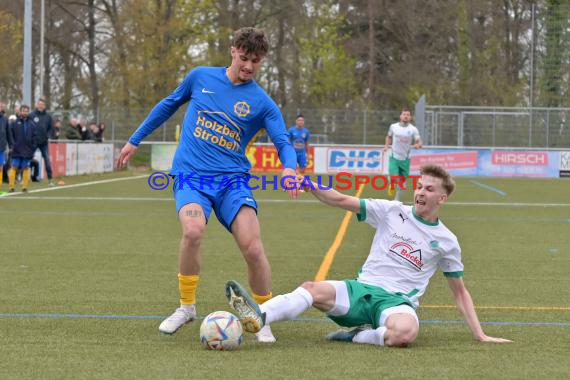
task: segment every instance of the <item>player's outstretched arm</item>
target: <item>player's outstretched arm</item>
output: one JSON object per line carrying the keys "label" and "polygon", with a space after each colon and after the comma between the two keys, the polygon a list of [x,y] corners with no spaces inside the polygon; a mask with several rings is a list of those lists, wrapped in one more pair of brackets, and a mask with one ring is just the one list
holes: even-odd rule
{"label": "player's outstretched arm", "polygon": [[290,199],[297,199],[299,195],[299,182],[295,170],[288,168],[284,168],[282,172],[282,178],[285,178],[284,183],[285,189],[284,191],[288,193]]}
{"label": "player's outstretched arm", "polygon": [[[303,188],[305,191],[310,192],[320,201],[326,204],[334,207],[338,207],[352,212],[358,213],[360,210],[360,200],[356,197],[343,194],[331,188],[329,189],[322,189],[317,186],[313,183],[312,188],[307,186]],[[299,181],[302,181],[302,177],[300,177]]]}
{"label": "player's outstretched arm", "polygon": [[484,332],[478,319],[472,299],[464,284],[462,277],[448,277],[448,283],[453,295],[457,307],[463,316],[465,321],[468,325],[476,340],[483,342],[504,343],[512,342],[506,339],[487,336]]}
{"label": "player's outstretched arm", "polygon": [[117,168],[120,168],[125,167],[129,160],[135,153],[138,148],[134,145],[129,142],[127,142],[123,148],[122,148],[117,161]]}

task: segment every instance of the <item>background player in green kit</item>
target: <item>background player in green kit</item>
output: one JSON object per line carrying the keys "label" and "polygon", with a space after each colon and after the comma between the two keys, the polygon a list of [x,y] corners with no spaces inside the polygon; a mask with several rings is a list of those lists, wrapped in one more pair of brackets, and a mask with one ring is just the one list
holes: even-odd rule
{"label": "background player in green kit", "polygon": [[[391,145],[392,149],[389,161],[389,176],[402,176],[406,179],[409,174],[410,168],[410,152],[412,147],[418,149],[423,145],[417,128],[411,124],[411,111],[407,108],[403,108],[400,115],[400,122],[391,124],[385,141],[384,152],[386,152]],[[401,189],[396,185],[396,192],[395,200],[400,200]],[[391,185],[388,188],[388,196],[394,196],[394,190]]]}
{"label": "background player in green kit", "polygon": [[455,185],[450,175],[439,166],[428,165],[421,167],[421,177],[414,195],[414,206],[406,206],[399,202],[373,199],[362,199],[342,194],[332,189],[324,190],[305,187],[305,191],[310,191],[323,203],[357,213],[358,220],[366,222],[376,229],[370,252],[356,280],[306,282],[291,293],[278,296],[258,307],[241,286],[232,280],[226,284],[226,293],[231,305],[237,310],[246,329],[268,323],[293,319],[312,306],[326,313],[328,317],[341,326],[356,327],[350,331],[341,331],[330,334],[327,339],[390,346],[407,346],[415,340],[419,331],[419,322],[415,311],[430,279],[437,269],[441,269],[448,281],[455,303],[476,340],[483,342],[505,343],[509,340],[487,336],[482,329],[471,297],[463,282],[463,267],[460,247],[456,237],[438,218],[439,209],[447,200]]}

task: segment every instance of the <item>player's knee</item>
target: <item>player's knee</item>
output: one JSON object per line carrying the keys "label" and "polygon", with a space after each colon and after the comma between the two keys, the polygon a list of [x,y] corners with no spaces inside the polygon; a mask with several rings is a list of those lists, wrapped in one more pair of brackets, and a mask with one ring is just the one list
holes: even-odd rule
{"label": "player's knee", "polygon": [[205,231],[205,226],[196,224],[182,224],[182,239],[188,243],[195,244],[200,242]]}
{"label": "player's knee", "polygon": [[301,287],[309,291],[310,292],[314,289],[315,285],[315,282],[308,281],[301,284]]}
{"label": "player's knee", "polygon": [[310,293],[313,299],[313,304],[318,304],[321,298],[318,291],[318,287],[317,287],[315,282],[308,281],[303,283],[300,287],[304,288],[306,290]]}
{"label": "player's knee", "polygon": [[416,340],[417,335],[417,331],[414,331],[414,329],[409,329],[402,331],[399,337],[399,342],[401,347],[406,347],[408,346]]}
{"label": "player's knee", "polygon": [[265,260],[265,255],[262,244],[260,239],[253,239],[243,247],[244,256],[249,263],[255,263],[260,261]]}
{"label": "player's knee", "polygon": [[407,325],[409,326],[398,326],[392,329],[390,336],[389,342],[387,342],[387,346],[398,347],[407,347],[417,339],[418,329],[413,326]]}
{"label": "player's knee", "polygon": [[312,282],[305,282],[300,286],[308,291],[311,295],[313,299],[313,305],[318,308],[328,310],[332,306],[330,303],[335,300],[335,293],[334,288],[329,288],[329,286],[322,282]]}

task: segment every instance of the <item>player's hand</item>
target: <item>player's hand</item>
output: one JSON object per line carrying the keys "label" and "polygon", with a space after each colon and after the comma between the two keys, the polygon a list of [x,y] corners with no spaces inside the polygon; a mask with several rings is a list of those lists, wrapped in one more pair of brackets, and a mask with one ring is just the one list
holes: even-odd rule
{"label": "player's hand", "polygon": [[285,168],[282,173],[282,177],[289,177],[284,179],[284,191],[288,193],[290,199],[297,199],[299,196],[299,183],[297,180],[297,175],[294,170],[289,168]]}
{"label": "player's hand", "polygon": [[512,343],[512,341],[507,339],[494,337],[483,335],[483,336],[478,338],[479,342],[498,343]]}
{"label": "player's hand", "polygon": [[123,148],[122,148],[117,161],[117,167],[118,169],[123,168],[127,164],[129,160],[135,153],[138,148],[129,142],[127,142]]}
{"label": "player's hand", "polygon": [[296,177],[296,181],[300,189],[306,192],[313,190],[311,187],[306,185],[301,187],[302,183],[305,182],[305,183],[308,181],[312,183],[312,182],[308,176],[305,176],[301,174],[298,174]]}
{"label": "player's hand", "polygon": [[387,152],[389,147],[387,146],[389,145],[385,145],[382,150],[384,153]]}
{"label": "player's hand", "polygon": [[412,146],[416,149],[420,149],[421,147],[422,146],[418,143],[417,143]]}

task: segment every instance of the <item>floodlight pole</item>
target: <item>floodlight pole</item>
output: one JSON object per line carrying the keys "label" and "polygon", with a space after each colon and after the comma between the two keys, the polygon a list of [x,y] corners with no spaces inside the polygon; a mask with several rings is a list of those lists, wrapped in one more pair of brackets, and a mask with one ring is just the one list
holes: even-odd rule
{"label": "floodlight pole", "polygon": [[529,123],[529,131],[528,144],[530,148],[532,145],[532,140],[533,118],[534,96],[534,65],[535,43],[535,5],[536,4],[532,3],[531,8],[531,43],[530,66],[530,74],[529,97],[530,114]]}
{"label": "floodlight pole", "polygon": [[23,64],[23,86],[22,91],[23,99],[23,103],[31,106],[32,59],[31,55],[32,33],[32,0],[25,0],[24,25],[24,41]]}
{"label": "floodlight pole", "polygon": [[44,93],[44,44],[45,22],[45,0],[41,0],[41,17],[40,40],[40,69],[39,67],[40,74],[40,78],[39,97],[43,99]]}

